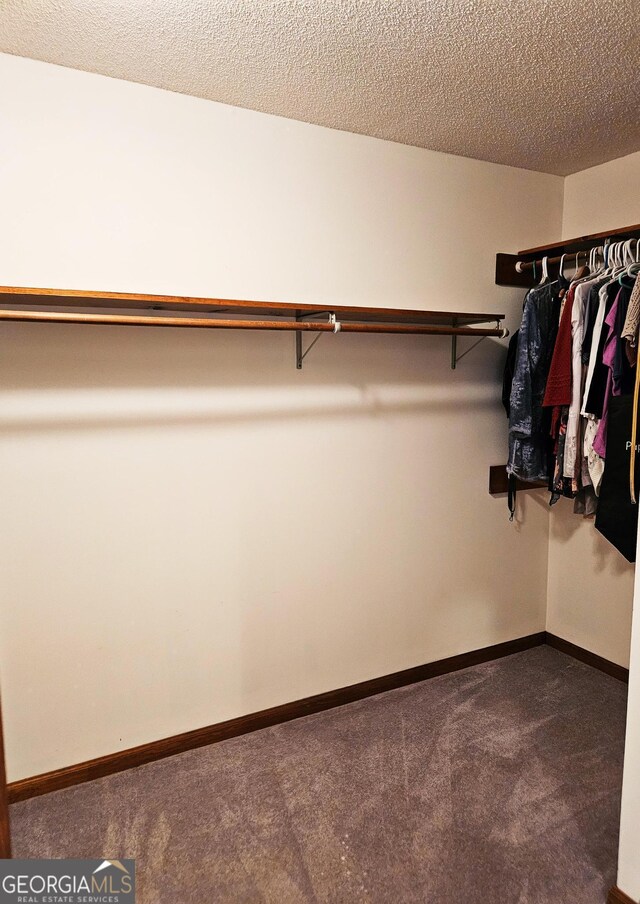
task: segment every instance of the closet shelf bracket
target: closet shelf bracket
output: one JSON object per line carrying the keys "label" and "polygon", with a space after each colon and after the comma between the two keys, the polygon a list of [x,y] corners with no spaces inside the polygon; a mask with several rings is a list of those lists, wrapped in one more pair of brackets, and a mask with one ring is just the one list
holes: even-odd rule
{"label": "closet shelf bracket", "polygon": [[[457,353],[457,335],[452,333],[451,342],[451,369],[455,370],[458,362],[459,362],[482,342],[482,341],[488,337],[485,335],[476,340],[472,345],[459,355]],[[505,338],[509,336],[509,330],[505,328],[501,328],[500,320],[496,320],[496,329],[501,330],[501,338]],[[457,325],[457,319],[453,318],[452,325],[455,329]]]}
{"label": "closet shelf bracket", "polygon": [[[458,359],[457,356],[457,334],[453,333],[451,337],[451,369],[454,370],[456,369]],[[457,328],[457,319],[455,316],[452,320],[452,324],[453,328]]]}
{"label": "closet shelf bracket", "polygon": [[[302,368],[303,361],[322,336],[322,331],[317,334],[311,342],[306,350],[303,350],[303,334],[302,330],[296,330],[295,339],[295,345],[296,367],[300,371]],[[336,333],[340,331],[342,325],[337,321],[335,313],[331,312],[320,312],[311,312],[307,314],[296,314],[295,321],[301,321],[306,317],[311,316],[315,318],[319,314],[326,313],[328,318],[327,322],[333,326],[333,332]]]}

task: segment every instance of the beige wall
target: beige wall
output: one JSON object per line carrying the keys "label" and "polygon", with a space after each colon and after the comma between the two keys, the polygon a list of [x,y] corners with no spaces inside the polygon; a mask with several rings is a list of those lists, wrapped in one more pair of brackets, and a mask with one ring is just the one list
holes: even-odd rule
{"label": "beige wall", "polygon": [[[299,371],[294,368],[292,336],[13,325],[0,328],[0,572],[0,659],[10,778],[25,776],[544,628],[548,537],[546,500],[523,495],[524,523],[508,523],[505,501],[487,495],[487,466],[505,461],[506,423],[498,398],[505,343],[487,340],[451,373],[447,339],[416,337],[325,336]],[[495,252],[547,241],[560,234],[563,180],[292,122],[123,82],[5,56],[0,61],[0,123],[0,232],[4,283],[291,300],[507,311],[512,326],[519,319],[522,293],[493,285]]]}
{"label": "beige wall", "polygon": [[565,180],[565,195],[563,217],[563,237],[571,237],[585,233],[604,231],[640,223],[640,151],[569,176]]}
{"label": "beige wall", "polygon": [[[570,528],[569,517],[551,518],[549,574],[549,619],[566,627],[566,636],[583,637],[585,645],[624,664],[628,662],[629,634],[634,586],[634,569],[599,539],[590,536],[588,528]],[[564,235],[569,236],[583,232],[600,231],[640,222],[640,152],[569,177],[565,180]],[[618,886],[633,899],[640,900],[640,857],[638,853],[638,838],[640,831],[640,624],[636,611],[631,640],[631,660],[619,859]],[[561,575],[562,559],[566,554],[581,570],[578,599],[572,603],[569,597],[569,580]],[[640,599],[640,576],[635,574],[635,600]],[[617,652],[617,656],[610,654],[606,650]]]}
{"label": "beige wall", "polygon": [[[550,522],[547,630],[622,665],[628,666],[633,592],[634,568],[600,536],[592,522],[573,515],[571,502],[561,500],[551,511]],[[570,176],[565,179],[563,222],[563,236],[567,237],[606,230],[640,222],[640,152]]]}
{"label": "beige wall", "polygon": [[593,521],[573,514],[572,502],[560,500],[550,514],[547,616],[547,630],[584,648],[626,667],[629,665],[629,655],[633,593],[634,568],[595,529]]}
{"label": "beige wall", "polygon": [[[634,617],[631,647],[631,661],[627,719],[627,732],[626,736],[619,855],[618,886],[634,900],[640,901],[640,858],[638,846],[638,839],[640,832],[640,618]],[[640,572],[636,575],[635,594],[636,600],[640,599]]]}

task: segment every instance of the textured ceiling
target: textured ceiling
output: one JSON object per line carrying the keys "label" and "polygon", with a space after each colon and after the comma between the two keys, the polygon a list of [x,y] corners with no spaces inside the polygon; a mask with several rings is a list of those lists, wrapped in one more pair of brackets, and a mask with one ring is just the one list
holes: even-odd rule
{"label": "textured ceiling", "polygon": [[559,174],[567,174],[640,149],[640,53],[639,0],[400,0],[55,0],[2,0],[0,7],[0,50],[296,119],[442,151]]}

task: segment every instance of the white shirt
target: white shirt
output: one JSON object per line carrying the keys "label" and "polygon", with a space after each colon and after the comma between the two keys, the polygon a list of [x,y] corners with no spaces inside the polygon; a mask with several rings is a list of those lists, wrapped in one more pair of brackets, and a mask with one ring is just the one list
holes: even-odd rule
{"label": "white shirt", "polygon": [[583,325],[585,304],[590,288],[589,283],[581,283],[574,289],[574,296],[571,321],[572,345],[572,395],[568,417],[563,470],[563,476],[567,478],[573,478],[575,474],[580,420],[580,413],[582,398],[582,362],[581,358]]}

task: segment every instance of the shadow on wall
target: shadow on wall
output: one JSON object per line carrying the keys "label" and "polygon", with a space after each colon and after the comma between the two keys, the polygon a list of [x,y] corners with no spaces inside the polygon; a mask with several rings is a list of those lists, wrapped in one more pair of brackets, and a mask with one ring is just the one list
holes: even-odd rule
{"label": "shadow on wall", "polygon": [[[550,525],[550,539],[552,543],[567,547],[571,547],[578,543],[584,544],[588,539],[588,549],[583,554],[588,555],[591,573],[616,577],[633,573],[634,565],[628,562],[599,532],[595,527],[594,519],[574,514],[572,501],[561,499],[552,509]],[[572,554],[567,553],[569,560]]]}
{"label": "shadow on wall", "polygon": [[[445,415],[498,410],[505,344],[488,338],[452,371],[450,367],[451,340],[447,337],[323,335],[304,362],[302,372],[295,369],[294,335],[105,327],[76,327],[10,324],[0,330],[0,381],[3,397],[0,416],[0,430],[23,431],[57,428],[116,428],[120,426],[187,424],[285,418],[305,418],[329,415],[349,417],[414,411]],[[459,355],[478,340],[459,338]],[[305,349],[311,340],[304,336]]]}

